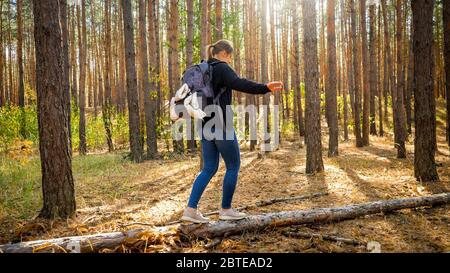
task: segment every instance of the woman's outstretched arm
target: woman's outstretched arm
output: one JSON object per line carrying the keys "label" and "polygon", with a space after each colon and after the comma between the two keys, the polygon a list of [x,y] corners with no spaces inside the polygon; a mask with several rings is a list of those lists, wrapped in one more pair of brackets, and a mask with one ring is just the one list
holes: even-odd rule
{"label": "woman's outstretched arm", "polygon": [[[224,71],[221,71],[223,76],[223,84],[227,87],[240,92],[251,94],[266,94],[279,89],[274,83],[264,84],[257,83],[253,81],[242,78],[240,78],[230,66],[224,64],[219,67]],[[282,83],[280,83],[282,87]]]}

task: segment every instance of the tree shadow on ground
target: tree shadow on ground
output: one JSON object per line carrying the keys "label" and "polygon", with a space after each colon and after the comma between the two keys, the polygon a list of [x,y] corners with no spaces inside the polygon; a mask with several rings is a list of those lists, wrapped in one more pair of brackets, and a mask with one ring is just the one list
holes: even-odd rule
{"label": "tree shadow on ground", "polygon": [[[424,226],[432,228],[433,224],[426,218],[427,210],[421,209],[412,209],[410,213],[394,212],[384,216],[384,219],[389,222],[390,226],[399,232],[402,239],[405,243],[411,246],[416,246],[418,240],[426,249],[418,251],[426,251],[441,252],[445,250],[437,238],[430,233],[429,230],[423,228]],[[373,201],[385,199],[380,192],[378,192],[372,184],[366,180],[361,178],[355,170],[348,168],[345,166],[341,168],[347,175],[360,192]],[[380,215],[376,215],[375,217],[380,217]]]}

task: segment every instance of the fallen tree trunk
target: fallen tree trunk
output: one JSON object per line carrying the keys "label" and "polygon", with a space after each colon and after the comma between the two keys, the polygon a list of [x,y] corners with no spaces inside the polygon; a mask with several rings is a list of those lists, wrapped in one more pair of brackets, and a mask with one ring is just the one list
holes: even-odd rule
{"label": "fallen tree trunk", "polygon": [[168,236],[175,236],[179,233],[192,238],[207,238],[224,237],[248,231],[256,231],[271,227],[306,224],[311,223],[327,223],[356,218],[361,216],[379,213],[388,213],[396,210],[420,207],[441,205],[450,203],[450,193],[444,193],[425,197],[407,198],[373,202],[364,204],[347,206],[334,208],[321,208],[308,210],[273,213],[250,216],[246,219],[234,222],[212,222],[202,225],[180,225],[177,231],[168,227],[155,228],[147,230],[141,229],[137,229],[124,232],[119,232],[45,240],[17,243],[19,244],[0,245],[0,252],[9,253],[46,252],[44,251],[57,249],[68,252],[97,252],[102,249],[114,249],[124,244],[131,239],[141,239],[143,233],[150,232],[159,233]]}
{"label": "fallen tree trunk", "polygon": [[[278,203],[287,202],[299,201],[311,199],[321,197],[328,195],[328,193],[326,192],[319,192],[321,193],[317,193],[309,195],[296,196],[281,198],[274,198],[272,199],[259,201],[254,204],[241,206],[235,209],[239,211],[246,210],[252,208],[267,206]],[[209,212],[204,214],[204,216],[210,216],[217,215],[219,214],[219,210],[214,210],[216,211]],[[176,221],[173,221],[166,224],[168,226],[176,224],[182,223],[181,219]],[[146,224],[144,223],[135,223],[138,224]],[[134,223],[130,224],[131,225]]]}
{"label": "fallen tree trunk", "polygon": [[227,222],[223,221],[217,222],[213,222],[203,225],[181,225],[179,228],[183,234],[199,238],[210,238],[227,236],[248,231],[255,231],[271,227],[306,224],[313,223],[327,223],[349,219],[353,219],[361,216],[380,213],[386,213],[402,209],[440,205],[450,203],[450,193],[443,193],[430,196],[380,201],[334,208],[322,208],[307,210],[282,212],[251,216],[243,220],[234,222]]}
{"label": "fallen tree trunk", "polygon": [[[34,241],[23,242],[14,244],[0,245],[0,253],[52,253],[56,252],[87,253],[95,253],[105,249],[114,249],[123,245],[129,245],[134,243],[134,240],[141,240],[145,242],[145,237],[149,237],[149,233],[159,234],[164,236],[153,236],[159,241],[165,236],[176,236],[176,230],[167,228],[155,228],[150,230],[140,229],[135,229],[127,231],[78,236],[68,237]],[[150,239],[149,245],[152,241]]]}

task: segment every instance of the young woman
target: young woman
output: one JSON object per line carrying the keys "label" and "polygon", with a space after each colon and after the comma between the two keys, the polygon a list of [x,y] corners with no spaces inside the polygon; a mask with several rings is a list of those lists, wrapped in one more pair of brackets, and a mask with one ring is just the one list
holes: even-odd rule
{"label": "young woman", "polygon": [[[219,155],[221,155],[226,165],[226,173],[223,182],[223,186],[222,207],[219,214],[220,220],[239,220],[245,218],[246,214],[233,210],[231,205],[233,196],[236,188],[240,166],[240,151],[236,135],[233,130],[234,139],[226,139],[225,134],[223,140],[208,140],[203,136],[201,141],[202,147],[202,154],[204,165],[202,170],[195,179],[189,201],[181,220],[196,223],[206,223],[210,220],[204,217],[197,209],[199,201],[205,189],[212,178],[217,172],[219,165]],[[263,95],[272,92],[281,91],[283,87],[282,82],[271,82],[267,84],[259,84],[239,77],[229,65],[232,59],[233,47],[230,41],[221,40],[207,47],[208,57],[208,63],[214,63],[213,74],[213,88],[216,95],[220,93],[225,87],[225,91],[220,97],[219,102],[223,115],[223,121],[226,125],[226,119],[232,119],[233,115],[227,109],[226,105],[232,105],[232,90],[253,94],[258,94]],[[209,121],[205,118],[205,122]]]}

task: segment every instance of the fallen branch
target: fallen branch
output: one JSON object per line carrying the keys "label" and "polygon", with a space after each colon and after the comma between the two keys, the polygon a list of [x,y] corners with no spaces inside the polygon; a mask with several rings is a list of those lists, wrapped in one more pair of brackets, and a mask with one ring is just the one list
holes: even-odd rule
{"label": "fallen branch", "polygon": [[150,230],[137,229],[124,232],[119,232],[72,237],[26,242],[16,244],[0,245],[0,252],[11,253],[11,252],[30,253],[39,249],[46,245],[51,245],[70,252],[97,252],[102,249],[113,249],[126,243],[127,240],[134,239],[140,239],[143,233],[152,232],[161,236],[174,236],[181,235],[190,238],[211,238],[224,237],[245,232],[262,230],[266,228],[273,227],[317,223],[327,223],[357,218],[361,216],[382,213],[387,213],[402,209],[442,205],[450,203],[450,193],[444,193],[424,197],[420,197],[380,201],[334,208],[322,208],[298,211],[291,211],[250,216],[243,220],[232,222],[212,222],[202,225],[180,225],[177,231],[175,228],[163,227]]}
{"label": "fallen branch", "polygon": [[271,213],[260,215],[250,216],[246,219],[234,222],[226,222],[222,221],[216,222],[212,222],[202,225],[180,225],[179,229],[184,234],[199,238],[207,238],[222,237],[225,233],[230,235],[250,231],[256,231],[271,227],[294,225],[317,223],[327,223],[355,218],[366,215],[391,212],[397,210],[403,209],[446,204],[450,203],[450,193],[443,193],[430,196],[380,201],[357,205],[352,205],[335,208],[322,208],[300,211],[294,211]]}
{"label": "fallen branch", "polygon": [[321,234],[317,233],[294,232],[292,232],[284,231],[282,234],[287,237],[300,238],[308,239],[317,238],[329,241],[340,242],[357,246],[358,245],[365,245],[365,243],[357,241],[358,240],[344,238],[332,235]]}
{"label": "fallen branch", "polygon": [[[134,239],[139,239],[148,231],[143,229],[135,229],[124,232],[116,232],[100,234],[89,235],[68,237],[45,240],[31,241],[5,245],[0,245],[0,252],[7,253],[34,253],[38,252],[40,253],[57,252],[60,250],[64,250],[58,252],[88,253],[96,253],[103,249],[113,249],[124,244],[126,244],[127,240]],[[167,229],[157,229],[150,232],[156,232],[170,236],[175,235],[175,233]]]}
{"label": "fallen branch", "polygon": [[[281,198],[277,198],[266,200],[259,201],[254,204],[247,205],[243,206],[237,208],[237,210],[246,210],[252,208],[266,206],[271,205],[276,203],[287,202],[297,201],[311,199],[320,197],[328,195],[327,191],[322,193],[314,193],[316,194],[298,196]],[[156,226],[152,223],[140,222],[133,222],[131,223],[119,225],[122,227],[126,227],[138,225],[141,226]],[[155,225],[159,227],[175,225],[183,222],[180,219],[175,221],[169,222],[162,225]],[[205,216],[219,215],[219,210],[210,212],[206,213],[203,215]]]}
{"label": "fallen branch", "polygon": [[[241,207],[236,208],[236,210],[246,210],[252,208],[267,206],[277,203],[286,202],[298,201],[316,198],[328,195],[327,191],[322,193],[314,193],[316,194],[298,196],[281,198],[276,198],[268,200],[265,200],[259,201],[253,204],[241,206]],[[219,215],[219,210],[214,211],[203,214],[205,216]],[[173,221],[166,224],[168,226],[181,223],[182,221],[178,220],[177,221]],[[142,225],[144,223],[138,223]]]}

